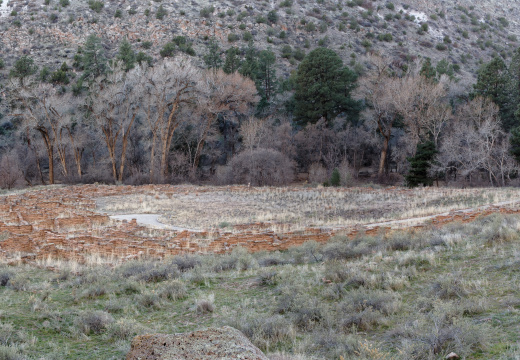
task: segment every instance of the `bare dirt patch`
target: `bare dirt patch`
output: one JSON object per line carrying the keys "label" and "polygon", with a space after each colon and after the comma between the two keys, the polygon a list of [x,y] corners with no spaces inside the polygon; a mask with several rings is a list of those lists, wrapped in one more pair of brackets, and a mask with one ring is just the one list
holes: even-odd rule
{"label": "bare dirt patch", "polygon": [[[518,212],[519,189],[439,189],[435,188],[412,190],[400,188],[377,189],[367,188],[312,188],[296,187],[284,188],[212,187],[158,185],[138,186],[111,186],[85,185],[81,186],[56,187],[10,194],[0,197],[0,256],[15,261],[54,258],[65,258],[85,261],[93,257],[126,259],[146,256],[159,258],[184,253],[224,253],[240,245],[252,251],[284,249],[311,240],[322,242],[337,234],[355,235],[360,232],[372,233],[393,228],[420,227],[429,223],[440,224],[457,220],[470,221],[479,215],[495,212]],[[127,220],[116,220],[109,217],[127,215]]]}

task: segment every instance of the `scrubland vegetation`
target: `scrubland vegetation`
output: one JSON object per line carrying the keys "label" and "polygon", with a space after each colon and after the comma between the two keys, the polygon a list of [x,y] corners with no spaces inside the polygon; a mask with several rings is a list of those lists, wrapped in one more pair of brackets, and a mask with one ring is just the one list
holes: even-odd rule
{"label": "scrubland vegetation", "polygon": [[240,330],[273,359],[442,359],[451,351],[466,359],[514,359],[520,356],[518,282],[520,223],[517,216],[494,215],[481,218],[470,224],[453,223],[444,227],[369,236],[361,235],[353,239],[335,238],[326,244],[308,243],[284,252],[249,254],[240,248],[227,255],[184,255],[157,261],[143,260],[116,264],[110,259],[92,258],[88,264],[50,260],[33,264],[0,266],[0,359],[54,359],[71,358],[94,359],[122,359],[128,350],[131,338],[136,334],[152,332],[175,333],[216,325],[232,325]]}

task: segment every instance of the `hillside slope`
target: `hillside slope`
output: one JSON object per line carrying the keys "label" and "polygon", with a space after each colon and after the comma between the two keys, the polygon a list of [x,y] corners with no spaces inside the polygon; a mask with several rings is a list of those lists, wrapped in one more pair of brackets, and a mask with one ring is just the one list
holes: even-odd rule
{"label": "hillside slope", "polygon": [[[30,54],[38,64],[56,68],[64,61],[71,63],[77,50],[89,34],[94,33],[103,38],[104,45],[109,54],[115,54],[118,44],[126,37],[137,48],[158,59],[160,49],[175,36],[182,35],[192,41],[197,57],[205,54],[209,37],[215,36],[223,49],[233,46],[245,47],[250,34],[259,49],[271,47],[278,56],[279,75],[286,77],[299,61],[293,57],[295,48],[307,52],[316,46],[326,46],[335,50],[354,67],[357,56],[373,49],[400,62],[406,62],[418,56],[431,57],[435,62],[445,58],[461,67],[461,78],[469,78],[482,61],[488,61],[492,55],[498,53],[507,59],[518,46],[520,2],[516,1],[416,1],[406,0],[394,3],[378,0],[334,1],[330,0],[304,1],[252,1],[231,0],[212,2],[203,0],[183,1],[161,1],[147,2],[135,0],[98,1],[58,0],[15,1],[3,0],[0,21],[0,50],[7,69],[21,54]],[[161,19],[157,19],[157,12],[160,7],[167,11]]]}

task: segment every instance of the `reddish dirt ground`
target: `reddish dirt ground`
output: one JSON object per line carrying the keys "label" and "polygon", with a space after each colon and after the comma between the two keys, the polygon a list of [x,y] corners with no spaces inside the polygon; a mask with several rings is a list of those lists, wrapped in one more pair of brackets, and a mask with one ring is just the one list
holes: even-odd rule
{"label": "reddish dirt ground", "polygon": [[[352,237],[361,232],[372,234],[391,229],[387,226],[362,225],[337,230],[314,228],[309,228],[302,231],[283,233],[276,233],[266,230],[266,225],[261,223],[237,225],[231,230],[218,229],[211,232],[197,232],[149,229],[134,222],[113,221],[106,215],[96,212],[95,198],[129,194],[149,194],[158,192],[169,194],[186,191],[186,187],[180,188],[168,185],[120,186],[85,185],[56,188],[51,188],[0,197],[0,256],[10,262],[29,262],[40,259],[58,258],[84,261],[88,256],[97,255],[104,257],[122,259],[132,259],[142,257],[162,258],[167,256],[188,253],[224,253],[238,246],[242,246],[254,252],[264,250],[283,250],[310,240],[324,242],[336,235],[346,235]],[[471,221],[480,215],[487,215],[495,212],[508,213],[516,213],[520,210],[504,206],[466,212],[452,212],[448,215],[436,216],[429,220],[430,226],[438,226],[455,221]],[[199,192],[205,189],[193,187]],[[426,225],[415,225],[415,229]],[[247,192],[247,186],[242,189]]]}

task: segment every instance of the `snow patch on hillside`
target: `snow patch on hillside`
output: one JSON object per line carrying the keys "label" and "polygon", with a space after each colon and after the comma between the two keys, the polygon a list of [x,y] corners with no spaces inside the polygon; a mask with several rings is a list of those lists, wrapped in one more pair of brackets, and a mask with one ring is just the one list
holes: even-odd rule
{"label": "snow patch on hillside", "polygon": [[1,5],[0,6],[0,17],[4,17],[8,16],[10,12],[8,6],[8,4],[9,0],[3,0]]}

